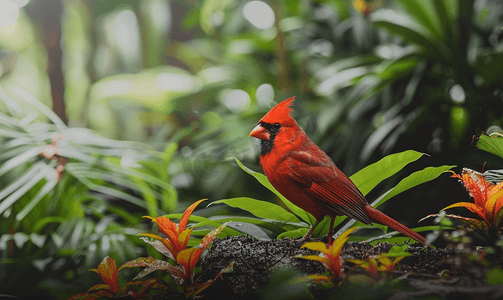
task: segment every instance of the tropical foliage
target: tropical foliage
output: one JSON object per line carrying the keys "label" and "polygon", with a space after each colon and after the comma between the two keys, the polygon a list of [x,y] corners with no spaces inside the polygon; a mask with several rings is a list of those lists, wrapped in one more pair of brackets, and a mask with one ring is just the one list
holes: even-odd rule
{"label": "tropical foliage", "polygon": [[[480,219],[469,218],[456,215],[445,215],[450,218],[460,220],[465,226],[478,232],[486,239],[492,243],[496,242],[499,238],[502,232],[503,209],[501,209],[503,205],[503,183],[501,180],[501,170],[489,170],[483,173],[478,172],[464,167],[461,175],[454,173],[451,177],[458,178],[465,188],[469,195],[474,201],[474,203],[468,202],[460,202],[444,207],[441,211],[453,208],[460,207],[466,208],[477,215]],[[476,139],[476,143],[477,147],[503,158],[503,136],[495,132],[492,136],[482,135]],[[422,219],[439,215],[435,214]]]}
{"label": "tropical foliage", "polygon": [[[74,269],[81,264],[89,268],[109,252],[117,253],[117,257],[124,260],[136,253],[137,242],[130,236],[138,232],[137,214],[143,211],[155,215],[173,209],[177,202],[177,193],[169,183],[167,169],[177,145],[167,145],[165,152],[159,152],[144,144],[106,139],[89,129],[67,127],[53,112],[23,90],[16,91],[24,98],[24,105],[18,104],[0,89],[0,96],[9,111],[0,115],[0,152],[0,174],[3,184],[0,190],[0,212],[3,216],[1,226],[3,234],[0,240],[0,250],[7,255],[1,257],[1,278],[12,291],[21,289],[18,277],[7,275],[17,271],[31,273],[34,281],[43,281],[49,269],[57,276],[70,272],[69,278],[79,278],[84,270],[74,273]],[[51,124],[41,121],[36,117],[37,113],[51,120]]]}
{"label": "tropical foliage", "polygon": [[[187,208],[178,224],[165,217],[150,218],[158,225],[161,233],[168,237],[164,238],[155,234],[147,233],[140,234],[146,243],[151,245],[168,259],[174,261],[174,265],[168,261],[149,257],[142,257],[126,262],[118,270],[113,259],[107,256],[96,269],[90,270],[97,272],[103,280],[105,284],[99,284],[90,288],[87,293],[82,293],[72,296],[71,300],[84,299],[96,299],[100,297],[112,298],[118,295],[131,295],[136,299],[145,299],[148,295],[152,295],[152,290],[182,293],[190,297],[194,297],[214,282],[223,272],[232,270],[232,264],[218,274],[215,278],[204,283],[194,283],[194,269],[199,260],[202,253],[227,224],[224,224],[204,236],[199,245],[191,248],[186,248],[193,228],[186,229],[189,218],[196,206],[205,199],[196,202]],[[122,289],[118,282],[118,273],[122,268],[145,267],[142,271],[135,276],[132,281],[126,284]],[[155,271],[163,271],[169,274],[176,285],[175,289],[170,287],[167,283],[163,283],[157,278],[144,281],[134,281],[146,276]]]}
{"label": "tropical foliage", "polygon": [[352,231],[357,228],[353,228],[346,231],[333,241],[331,245],[327,245],[322,242],[309,242],[304,244],[301,248],[307,248],[313,250],[319,251],[320,255],[310,255],[300,256],[300,258],[317,261],[322,263],[326,269],[330,271],[331,276],[321,275],[312,275],[307,278],[320,282],[333,283],[338,281],[342,276],[342,268],[344,260],[340,256],[343,247]]}
{"label": "tropical foliage", "polygon": [[[246,232],[263,239],[302,235],[312,222],[312,217],[284,201],[259,174],[257,147],[248,139],[248,132],[273,103],[297,94],[297,119],[306,132],[367,195],[388,214],[398,211],[408,226],[421,217],[449,205],[466,192],[449,188],[455,181],[439,174],[455,165],[478,169],[486,161],[485,180],[494,183],[502,179],[503,161],[469,147],[473,134],[501,132],[502,70],[502,2],[491,0],[254,1],[242,0],[217,1],[139,0],[113,1],[5,0],[0,11],[0,258],[0,294],[11,294],[25,299],[57,297],[62,300],[96,283],[89,269],[99,265],[104,256],[121,262],[146,254],[136,234],[147,230],[140,216],[182,218],[181,212],[196,199],[224,200],[189,218],[195,224],[186,247],[195,246],[214,228],[233,220],[220,234],[237,235]],[[481,135],[476,146],[498,155],[492,139]],[[314,233],[321,237],[328,229],[325,220]],[[263,22],[255,22],[253,5],[259,8]],[[248,206],[259,198],[265,210]],[[418,159],[421,153],[432,154],[431,159]],[[231,157],[236,157],[243,166],[237,167]],[[377,165],[388,173],[375,172]],[[127,276],[131,269],[120,269]],[[351,238],[370,240],[368,236]],[[29,281],[33,289],[24,288]]]}
{"label": "tropical foliage", "polygon": [[393,271],[396,268],[400,261],[407,257],[413,255],[410,253],[405,251],[408,246],[406,245],[401,246],[397,245],[392,247],[388,253],[384,253],[372,258],[367,258],[366,260],[348,259],[347,261],[355,264],[359,267],[364,269],[373,280],[376,281],[381,278],[386,278],[389,272]]}
{"label": "tropical foliage", "polygon": [[[314,217],[307,212],[295,206],[278,192],[270,183],[265,175],[251,170],[244,166],[240,161],[236,160],[240,167],[273,193],[281,200],[282,206],[246,197],[241,197],[214,201],[211,205],[222,203],[232,207],[242,209],[250,213],[254,217],[241,217],[227,218],[218,221],[233,221],[243,223],[250,223],[262,227],[265,231],[263,235],[257,237],[272,235],[278,238],[288,237],[292,238],[303,236],[315,221]],[[350,177],[364,195],[368,194],[378,184],[397,173],[407,165],[419,159],[423,154],[410,150],[387,156],[375,163],[366,167]],[[441,166],[439,167],[429,167],[405,177],[394,187],[376,199],[372,204],[375,208],[393,197],[414,187],[436,178],[454,166]],[[327,216],[313,232],[313,236],[322,236],[328,234],[330,220]],[[354,224],[356,220],[351,220],[341,229],[340,234]],[[336,218],[335,227],[340,224],[348,217],[342,216]],[[376,227],[381,228],[384,234],[387,234],[387,227],[378,225]],[[375,242],[384,237],[389,241],[389,236],[381,236],[371,240]],[[393,242],[403,242],[406,238],[394,238]],[[429,230],[425,228],[417,228],[418,231]],[[365,227],[364,223],[356,226]],[[243,231],[251,235],[255,233]],[[243,225],[242,230],[247,230]]]}

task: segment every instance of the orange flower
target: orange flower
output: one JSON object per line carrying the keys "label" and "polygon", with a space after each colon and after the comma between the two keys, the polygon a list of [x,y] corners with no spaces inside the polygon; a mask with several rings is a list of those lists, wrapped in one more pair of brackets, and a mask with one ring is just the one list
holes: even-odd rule
{"label": "orange flower", "polygon": [[462,182],[469,194],[474,199],[474,203],[466,202],[461,202],[453,204],[442,209],[442,211],[448,209],[458,207],[464,207],[478,215],[483,220],[480,220],[458,216],[448,215],[449,217],[461,220],[469,227],[485,234],[489,239],[494,240],[501,234],[500,229],[503,217],[503,210],[501,210],[503,203],[503,181],[496,185],[487,181],[482,174],[468,168],[464,168],[461,175],[455,173],[450,177],[458,178]]}
{"label": "orange flower", "polygon": [[388,272],[394,270],[397,264],[408,255],[393,257],[386,253],[384,253],[374,258],[365,260],[365,261],[354,259],[349,259],[348,262],[352,262],[361,267],[371,274],[373,277],[377,277],[379,272]]}
{"label": "orange flower", "polygon": [[497,214],[503,205],[503,182],[500,182],[497,186],[490,182],[486,181],[482,174],[470,169],[464,168],[462,172],[462,176],[455,174],[450,177],[460,178],[470,196],[474,198],[474,203],[464,202],[459,202],[442,209],[443,210],[456,207],[464,207],[475,213],[479,216],[491,227],[498,225],[501,221],[501,216],[498,218]]}
{"label": "orange flower", "polygon": [[162,217],[153,218],[149,216],[144,216],[144,218],[148,218],[158,224],[160,232],[167,236],[167,239],[154,234],[146,233],[140,235],[152,238],[159,242],[150,242],[146,240],[145,241],[150,244],[160,252],[166,256],[175,260],[180,252],[186,249],[193,228],[187,229],[186,228],[189,218],[197,205],[207,199],[202,199],[189,206],[183,214],[178,225],[166,217]]}
{"label": "orange flower", "polygon": [[73,296],[68,300],[93,299],[97,299],[100,297],[112,298],[117,295],[122,295],[123,291],[119,285],[118,280],[118,271],[123,268],[117,269],[116,264],[114,259],[107,256],[101,262],[97,269],[90,269],[100,275],[104,283],[95,285],[89,289],[87,293],[81,293]]}
{"label": "orange flower", "polygon": [[348,239],[351,232],[357,228],[350,228],[338,237],[331,245],[327,245],[322,242],[309,242],[303,245],[301,248],[308,248],[312,250],[320,251],[320,255],[316,255],[298,256],[301,258],[318,261],[322,263],[332,274],[331,278],[327,276],[321,275],[312,275],[304,278],[314,280],[318,282],[331,282],[331,280],[336,280],[342,277],[342,273],[343,259],[340,257],[341,251],[344,245]]}
{"label": "orange flower", "polygon": [[232,263],[218,273],[215,278],[203,283],[194,283],[194,269],[202,253],[210,244],[214,239],[225,227],[228,223],[225,223],[220,226],[209,233],[203,238],[198,246],[191,248],[185,249],[179,252],[176,257],[176,261],[177,265],[172,265],[164,260],[160,260],[150,257],[142,257],[128,262],[121,266],[121,268],[146,267],[133,280],[145,277],[147,275],[155,271],[160,270],[168,273],[172,278],[176,284],[182,287],[181,292],[192,297],[198,294],[210,285],[224,272],[228,272],[232,271]]}

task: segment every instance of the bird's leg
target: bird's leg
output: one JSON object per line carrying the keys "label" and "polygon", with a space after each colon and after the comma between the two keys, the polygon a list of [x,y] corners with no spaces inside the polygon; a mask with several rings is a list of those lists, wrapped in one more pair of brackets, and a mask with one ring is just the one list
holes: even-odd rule
{"label": "bird's leg", "polygon": [[312,226],[310,229],[301,239],[300,239],[296,241],[299,242],[303,243],[309,240],[310,238],[310,236],[315,228],[321,221],[322,220],[316,220],[316,221]]}
{"label": "bird's leg", "polygon": [[331,217],[331,219],[328,235],[328,245],[330,246],[332,244],[333,230],[335,220],[335,216],[333,217]]}

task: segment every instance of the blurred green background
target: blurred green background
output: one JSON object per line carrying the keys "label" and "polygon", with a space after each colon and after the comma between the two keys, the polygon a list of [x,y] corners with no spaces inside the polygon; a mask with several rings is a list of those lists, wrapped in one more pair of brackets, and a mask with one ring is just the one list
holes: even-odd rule
{"label": "blurred green background", "polygon": [[[152,228],[141,216],[179,212],[200,198],[218,199],[245,196],[275,202],[274,196],[228,158],[236,157],[253,170],[258,170],[258,143],[247,136],[255,124],[275,103],[295,95],[295,119],[348,176],[388,154],[410,149],[430,154],[409,167],[413,169],[449,164],[476,169],[503,169],[502,162],[470,146],[474,134],[501,131],[503,104],[503,2],[496,0],[325,0],[253,1],[235,0],[122,0],[0,0],[0,257],[0,294],[17,296],[22,299],[65,299],[99,282],[99,276],[91,272],[107,254],[122,263],[145,254],[145,248],[134,234]],[[447,175],[390,201],[382,209],[392,217],[412,227],[422,217],[468,197],[461,185]],[[206,217],[237,213],[217,205],[195,212]],[[368,198],[372,199],[399,181],[401,176],[379,186]]]}

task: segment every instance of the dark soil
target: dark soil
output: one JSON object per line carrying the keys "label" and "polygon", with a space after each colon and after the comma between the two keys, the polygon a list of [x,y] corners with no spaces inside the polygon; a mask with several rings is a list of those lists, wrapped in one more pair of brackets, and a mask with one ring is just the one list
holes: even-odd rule
{"label": "dark soil", "polygon": [[[327,273],[326,269],[318,262],[295,257],[299,255],[318,254],[310,249],[300,248],[303,244],[290,239],[259,241],[250,237],[239,236],[222,239],[216,239],[202,261],[202,272],[195,281],[202,283],[214,278],[219,272],[233,262],[233,272],[223,274],[207,289],[201,295],[201,299],[288,299],[287,295],[291,293],[301,298],[328,299],[334,298],[341,299],[343,294],[333,294],[340,288],[330,289],[318,289],[315,284],[310,284],[311,295],[296,294],[294,285],[288,283],[289,279],[300,276]],[[368,299],[503,299],[503,286],[493,286],[484,282],[484,275],[488,269],[481,264],[449,248],[436,249],[409,244],[407,251],[413,254],[400,262],[398,271],[389,272],[388,282],[399,283],[400,288],[386,294],[365,296]],[[343,248],[342,255],[344,259],[358,259],[363,260],[369,257],[388,252],[393,245],[382,243],[375,245],[358,242],[349,242]],[[345,272],[357,275],[363,271],[345,263]],[[346,281],[342,286],[360,286]],[[276,287],[271,287],[270,281],[275,281]],[[372,285],[362,285],[368,290]],[[379,284],[385,283],[383,279]]]}

